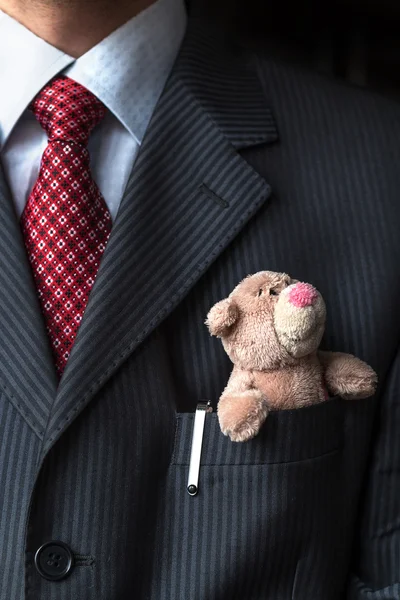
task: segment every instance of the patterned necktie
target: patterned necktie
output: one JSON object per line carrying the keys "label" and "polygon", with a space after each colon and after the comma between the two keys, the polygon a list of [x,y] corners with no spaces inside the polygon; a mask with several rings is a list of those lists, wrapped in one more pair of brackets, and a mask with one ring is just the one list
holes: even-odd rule
{"label": "patterned necktie", "polygon": [[100,263],[112,226],[111,218],[103,198],[91,175],[89,155],[87,145],[90,133],[105,115],[105,107],[94,95],[81,85],[65,76],[58,76],[41,90],[29,107],[48,135],[48,144],[43,153],[38,177],[21,218],[21,226],[41,305],[55,357],[57,372],[61,376],[71,351]]}

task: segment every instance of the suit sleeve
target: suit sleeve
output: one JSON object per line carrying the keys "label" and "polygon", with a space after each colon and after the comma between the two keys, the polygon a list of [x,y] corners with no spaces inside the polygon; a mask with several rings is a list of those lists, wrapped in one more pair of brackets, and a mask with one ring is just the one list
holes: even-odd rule
{"label": "suit sleeve", "polygon": [[360,522],[355,541],[353,566],[348,585],[346,600],[400,600],[400,352],[399,350],[388,376],[382,395],[375,425],[375,432],[372,452],[361,504]]}

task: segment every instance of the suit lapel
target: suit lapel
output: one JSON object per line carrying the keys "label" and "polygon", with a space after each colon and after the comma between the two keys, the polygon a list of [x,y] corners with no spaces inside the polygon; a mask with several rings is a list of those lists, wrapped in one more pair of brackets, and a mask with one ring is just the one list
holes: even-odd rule
{"label": "suit lapel", "polygon": [[0,388],[38,435],[43,437],[51,406],[55,398],[57,382],[53,359],[37,297],[36,291],[24,246],[18,219],[15,212],[10,192],[0,163],[0,336]]}
{"label": "suit lapel", "polygon": [[221,49],[213,47],[209,38],[202,38],[202,28],[192,24],[175,67],[159,102],[132,173],[74,346],[60,385],[50,418],[43,452],[47,451],[74,418],[144,339],[173,309],[270,195],[270,187],[241,157],[235,149],[256,143],[276,141],[277,135],[272,116],[266,107],[257,79],[230,55],[222,56]]}

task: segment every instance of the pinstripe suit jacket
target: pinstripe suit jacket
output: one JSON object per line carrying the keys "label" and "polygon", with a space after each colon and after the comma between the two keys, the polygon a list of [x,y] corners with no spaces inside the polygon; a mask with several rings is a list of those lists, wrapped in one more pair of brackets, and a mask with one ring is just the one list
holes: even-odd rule
{"label": "pinstripe suit jacket", "polygon": [[[192,19],[183,47],[158,105],[128,185],[75,346],[59,387],[9,190],[0,176],[0,600],[371,600],[400,598],[399,486],[400,452],[399,264],[400,108],[392,102],[232,46],[218,33]],[[210,398],[214,407],[232,368],[219,342],[209,336],[203,323],[210,305],[227,295],[243,276],[261,269],[284,270],[319,287],[328,304],[328,321],[324,347],[356,353],[375,367],[382,383],[375,398],[349,404],[336,397],[317,407],[272,414],[258,437],[246,444],[233,444],[220,433],[215,412],[206,417],[199,495],[191,498],[186,491],[193,416],[197,401]],[[66,579],[54,583],[40,577],[33,564],[35,550],[47,540],[63,540],[75,554],[75,566]]]}

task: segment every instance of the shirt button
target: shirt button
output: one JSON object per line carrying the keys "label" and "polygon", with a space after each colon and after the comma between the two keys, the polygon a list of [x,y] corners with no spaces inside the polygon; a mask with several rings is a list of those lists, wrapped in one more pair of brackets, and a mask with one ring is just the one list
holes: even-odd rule
{"label": "shirt button", "polygon": [[44,544],[36,551],[34,561],[36,569],[42,577],[50,581],[57,581],[65,578],[70,572],[72,570],[74,561],[72,552],[68,546],[64,543],[59,541],[51,541]]}

